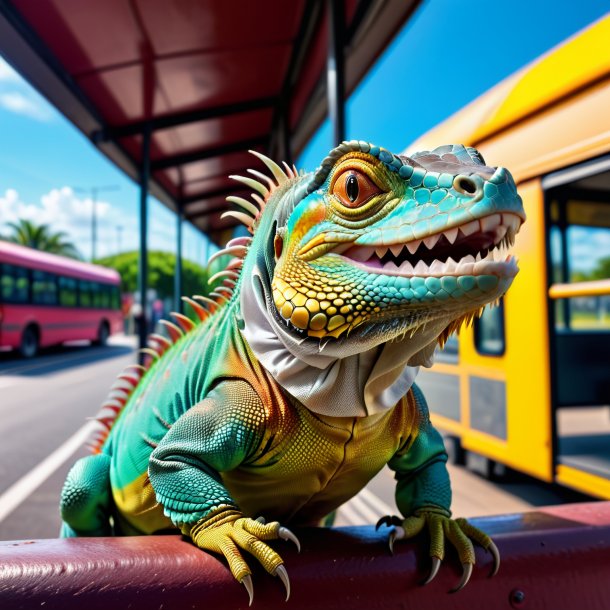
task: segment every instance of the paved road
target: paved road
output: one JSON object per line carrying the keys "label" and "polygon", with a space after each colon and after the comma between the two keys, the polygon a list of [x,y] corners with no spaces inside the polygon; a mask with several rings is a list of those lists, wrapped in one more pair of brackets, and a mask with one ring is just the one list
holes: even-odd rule
{"label": "paved road", "polygon": [[[86,453],[82,445],[88,418],[94,415],[118,372],[135,359],[132,342],[119,338],[106,348],[84,346],[58,349],[27,362],[0,353],[0,540],[56,537],[59,527],[58,498],[66,473],[77,458]],[[500,486],[494,485],[462,469],[450,468],[454,490],[454,514],[464,516],[517,512],[541,505],[576,499],[575,495],[522,477]],[[339,511],[337,525],[347,525],[372,523],[388,512],[396,513],[393,497],[394,481],[390,470],[384,470],[371,483],[368,488]]]}

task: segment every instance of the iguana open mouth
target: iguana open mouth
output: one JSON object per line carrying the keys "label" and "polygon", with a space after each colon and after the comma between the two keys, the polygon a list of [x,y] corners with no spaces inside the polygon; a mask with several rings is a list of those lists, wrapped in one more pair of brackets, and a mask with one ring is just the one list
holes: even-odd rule
{"label": "iguana open mouth", "polygon": [[517,271],[516,260],[502,252],[502,248],[511,246],[522,222],[518,215],[511,213],[496,213],[431,235],[425,238],[407,242],[375,246],[362,246],[354,245],[337,254],[348,259],[358,267],[370,273],[381,273],[385,275],[414,276],[470,275],[492,274],[497,275],[514,275]]}

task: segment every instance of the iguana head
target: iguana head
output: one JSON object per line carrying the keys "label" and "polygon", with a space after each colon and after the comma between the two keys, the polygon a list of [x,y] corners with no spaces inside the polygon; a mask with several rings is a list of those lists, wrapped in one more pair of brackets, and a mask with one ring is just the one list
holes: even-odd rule
{"label": "iguana head", "polygon": [[270,285],[277,317],[286,322],[291,330],[302,337],[343,339],[377,335],[382,343],[438,320],[448,321],[441,340],[464,321],[472,318],[487,304],[495,301],[507,290],[517,272],[516,260],[506,253],[526,216],[510,172],[503,168],[487,167],[476,149],[453,145],[405,157],[363,142],[350,141],[333,150],[314,174],[300,180],[300,200],[291,199],[285,223],[276,223],[273,238],[274,269]]}

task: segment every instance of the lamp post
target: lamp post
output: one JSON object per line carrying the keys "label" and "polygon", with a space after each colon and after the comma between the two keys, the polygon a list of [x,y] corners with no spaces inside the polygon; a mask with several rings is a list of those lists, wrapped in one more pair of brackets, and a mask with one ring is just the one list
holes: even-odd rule
{"label": "lamp post", "polygon": [[74,192],[90,194],[92,203],[92,211],[91,230],[92,238],[91,259],[92,263],[96,257],[97,226],[97,213],[96,208],[98,193],[105,192],[116,191],[120,189],[120,187],[116,185],[104,185],[102,186],[94,186],[86,188],[77,187],[73,188]]}

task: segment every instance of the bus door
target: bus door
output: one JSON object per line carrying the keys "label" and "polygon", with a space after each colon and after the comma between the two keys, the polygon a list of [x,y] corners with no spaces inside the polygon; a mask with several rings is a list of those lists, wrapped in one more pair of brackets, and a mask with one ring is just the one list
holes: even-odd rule
{"label": "bus door", "polygon": [[552,410],[553,414],[555,471],[558,482],[599,497],[610,499],[610,155],[548,176],[542,182],[545,189],[549,290],[549,325]]}

